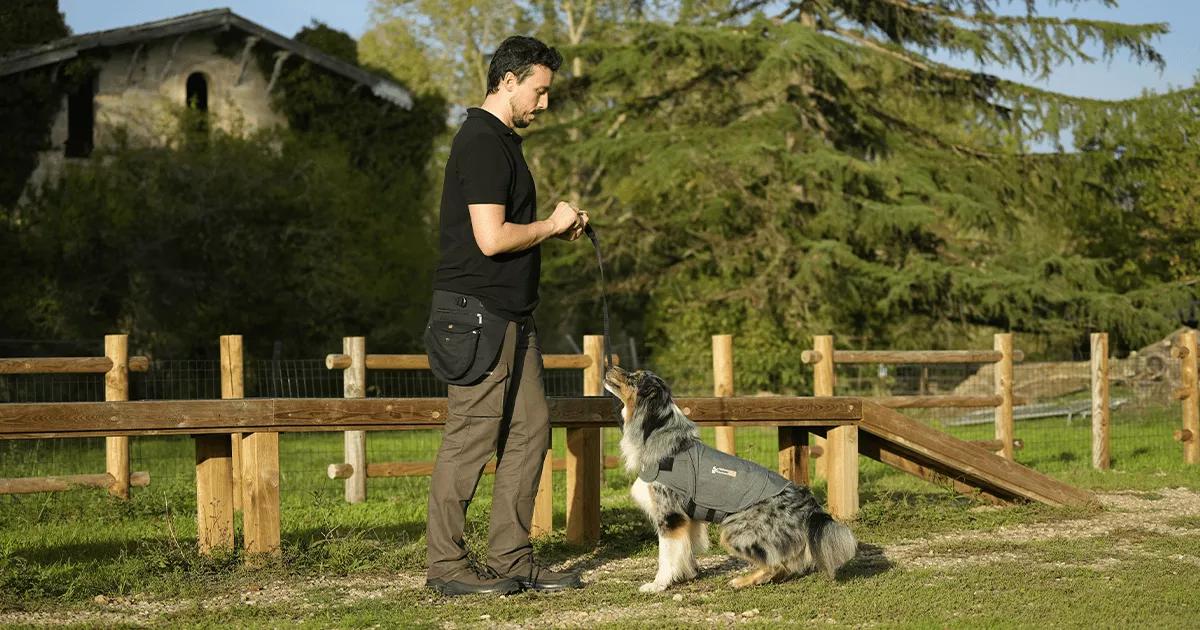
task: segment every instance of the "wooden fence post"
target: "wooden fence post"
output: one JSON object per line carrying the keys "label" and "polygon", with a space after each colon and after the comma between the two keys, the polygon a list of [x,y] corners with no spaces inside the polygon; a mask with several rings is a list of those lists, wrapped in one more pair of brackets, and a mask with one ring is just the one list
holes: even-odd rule
{"label": "wooden fence post", "polygon": [[1179,339],[1183,346],[1182,356],[1181,387],[1188,395],[1182,399],[1183,407],[1183,427],[1180,437],[1187,436],[1191,439],[1183,440],[1184,450],[1184,462],[1191,465],[1200,464],[1200,383],[1198,383],[1198,348],[1196,331],[1190,330],[1183,333]]}
{"label": "wooden fence post", "polygon": [[[241,335],[224,335],[219,338],[220,356],[221,399],[240,399],[244,397],[244,378],[242,340]],[[245,490],[242,460],[242,433],[233,433],[231,437],[232,469],[233,479],[233,508],[235,512],[243,511]]]}
{"label": "wooden fence post", "polygon": [[[234,468],[233,434],[205,434],[194,436],[196,460],[197,542],[199,552],[206,555],[217,549],[232,550],[235,538],[234,521],[235,504],[237,497],[234,478],[240,474],[240,470]],[[237,337],[236,348],[232,341],[223,336],[220,340],[222,399],[241,393],[241,338]],[[238,375],[235,383],[235,368]]]}
{"label": "wooden fence post", "polygon": [[260,554],[280,555],[280,528],[279,437],[278,432],[255,432],[246,434],[242,442],[242,474],[245,479],[245,495],[243,528],[244,534],[244,548],[249,557]]}
{"label": "wooden fence post", "polygon": [[1013,337],[1011,333],[996,333],[994,337],[994,350],[999,351],[1002,355],[1000,360],[996,362],[994,375],[995,395],[1001,398],[1001,402],[995,409],[995,438],[1001,441],[1001,448],[997,453],[1009,460],[1014,460],[1013,391]]}
{"label": "wooden fence post", "polygon": [[531,539],[548,534],[553,531],[553,451],[552,447],[546,451],[537,494],[535,500],[530,532]]}
{"label": "wooden fence post", "polygon": [[[566,461],[567,493],[566,535],[568,542],[578,545],[593,545],[599,540],[600,524],[600,493],[603,471],[601,430],[593,428],[568,428]],[[603,394],[604,337],[600,335],[587,335],[584,339],[584,353],[592,360],[584,371],[584,396],[599,396]]]}
{"label": "wooden fence post", "polygon": [[[856,517],[859,509],[858,472],[858,425],[848,425],[828,429],[824,444],[824,453],[818,460],[818,471],[824,473],[827,479],[827,490],[829,513],[839,520],[850,520]],[[814,374],[814,391],[817,396],[833,396],[835,381],[833,336],[814,336],[814,347],[821,355],[820,361],[816,364]]]}
{"label": "wooden fence post", "polygon": [[[813,339],[813,350],[821,356],[814,366],[814,397],[829,397],[834,395],[835,376],[834,361],[834,339],[832,335],[815,335]],[[812,439],[812,445],[822,450],[822,455],[816,459],[815,475],[817,479],[828,479],[829,452],[826,443],[826,439],[813,434]]]}
{"label": "wooden fence post", "polygon": [[[279,434],[275,432],[257,432],[244,434],[234,434],[232,441],[235,507],[239,502],[243,513],[244,548],[248,555],[279,552],[280,536],[279,460],[278,456]],[[239,399],[244,397],[244,373],[243,344],[241,335],[221,336],[222,398]]]}
{"label": "wooden fence post", "polygon": [[1092,408],[1092,467],[1098,470],[1108,470],[1110,466],[1109,431],[1110,427],[1108,337],[1107,333],[1091,333],[1090,340],[1090,353]]}
{"label": "wooden fence post", "polygon": [[[366,457],[366,431],[345,431],[344,436],[344,462],[352,466],[352,473],[345,481],[345,500],[351,504],[364,502],[366,498],[367,464]],[[344,337],[343,342],[343,354],[350,356],[351,364],[343,372],[345,398],[365,398],[366,364],[365,337]]]}
{"label": "wooden fence post", "polygon": [[232,550],[234,544],[233,491],[231,438],[229,434],[205,434],[194,436],[196,456],[197,543],[199,552],[206,555],[217,549]]}
{"label": "wooden fence post", "polygon": [[[105,375],[105,400],[111,402],[127,401],[129,389],[128,348],[128,335],[106,335],[104,339],[105,355],[111,362],[111,367]],[[129,438],[125,436],[112,436],[106,438],[106,472],[111,475],[114,481],[109,487],[109,495],[122,499],[128,499],[130,495],[130,469]]]}
{"label": "wooden fence post", "polygon": [[[550,444],[545,454],[538,489],[535,500],[530,530],[531,539],[542,536],[553,532],[553,513],[554,499],[553,476],[553,443],[552,438]],[[551,429],[551,437],[553,434],[553,429]]]}
{"label": "wooden fence post", "polygon": [[[713,396],[718,397],[732,397],[734,393],[734,381],[732,335],[725,334],[712,336],[713,366]],[[736,447],[734,427],[715,427],[715,445],[718,450],[732,455],[736,455]]]}

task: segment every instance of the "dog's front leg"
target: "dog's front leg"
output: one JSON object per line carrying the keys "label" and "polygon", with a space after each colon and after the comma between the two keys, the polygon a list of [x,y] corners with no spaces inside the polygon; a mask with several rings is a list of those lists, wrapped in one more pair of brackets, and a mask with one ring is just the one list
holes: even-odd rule
{"label": "dog's front leg", "polygon": [[659,527],[659,551],[658,568],[654,581],[642,585],[639,591],[649,593],[662,591],[676,583],[692,579],[696,574],[696,566],[693,554],[691,533],[688,522],[679,515],[673,515],[666,520],[679,522],[675,527]]}
{"label": "dog's front leg", "polygon": [[678,498],[669,490],[658,484],[648,484],[640,479],[636,479],[631,490],[632,497],[656,526],[659,540],[659,559],[655,580],[639,587],[642,592],[660,592],[677,582],[695,577],[697,571],[693,552],[694,526],[680,511]]}

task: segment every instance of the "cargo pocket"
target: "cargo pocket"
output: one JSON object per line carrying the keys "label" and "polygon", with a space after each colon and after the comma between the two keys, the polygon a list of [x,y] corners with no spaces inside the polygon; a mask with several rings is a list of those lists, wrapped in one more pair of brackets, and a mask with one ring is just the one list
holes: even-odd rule
{"label": "cargo pocket", "polygon": [[455,380],[465,375],[472,366],[475,360],[479,339],[480,325],[458,318],[453,320],[444,316],[435,315],[428,323],[424,338],[431,369],[446,380]]}
{"label": "cargo pocket", "polygon": [[494,369],[478,383],[468,386],[448,385],[448,409],[451,414],[472,417],[498,417],[502,415],[509,377],[509,367],[506,363],[498,362]]}

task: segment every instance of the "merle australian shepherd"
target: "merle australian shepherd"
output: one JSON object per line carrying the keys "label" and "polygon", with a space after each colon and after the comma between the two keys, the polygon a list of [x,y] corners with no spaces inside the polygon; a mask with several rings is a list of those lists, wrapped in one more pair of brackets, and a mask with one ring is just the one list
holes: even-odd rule
{"label": "merle australian shepherd", "polygon": [[[752,571],[728,582],[733,589],[761,584],[819,570],[831,577],[856,554],[857,542],[848,527],[834,520],[821,507],[808,488],[789,483],[783,491],[727,516],[721,524],[721,544],[730,554],[751,564]],[[649,371],[629,372],[615,366],[605,373],[605,387],[623,403],[623,434],[620,444],[625,467],[632,472],[640,471],[645,463],[656,463],[685,449],[700,435],[696,424],[686,417],[673,400],[667,383]],[[704,551],[708,545],[707,523],[688,517],[688,498],[663,484],[636,479],[630,493],[658,531],[659,545],[658,569],[654,580],[641,586],[641,592],[661,592],[672,585],[697,576],[696,551]]]}

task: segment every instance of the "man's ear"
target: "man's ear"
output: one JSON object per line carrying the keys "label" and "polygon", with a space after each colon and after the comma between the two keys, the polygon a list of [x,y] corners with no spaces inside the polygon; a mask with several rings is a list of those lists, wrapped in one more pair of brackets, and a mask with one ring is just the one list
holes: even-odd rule
{"label": "man's ear", "polygon": [[519,82],[514,72],[509,71],[505,73],[502,82],[507,90],[513,90]]}

